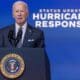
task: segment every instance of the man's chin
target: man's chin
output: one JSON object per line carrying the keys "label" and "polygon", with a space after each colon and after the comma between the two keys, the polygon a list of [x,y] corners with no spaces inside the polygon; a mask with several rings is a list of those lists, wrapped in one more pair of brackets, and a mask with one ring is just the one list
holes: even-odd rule
{"label": "man's chin", "polygon": [[25,23],[23,22],[17,22],[18,25],[23,25]]}

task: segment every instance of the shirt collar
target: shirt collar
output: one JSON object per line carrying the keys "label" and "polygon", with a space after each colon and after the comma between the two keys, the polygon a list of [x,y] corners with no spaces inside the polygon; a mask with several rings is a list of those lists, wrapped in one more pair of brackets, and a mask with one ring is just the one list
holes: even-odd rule
{"label": "shirt collar", "polygon": [[[17,34],[18,31],[20,27],[21,26],[16,23],[15,24],[15,33]],[[25,33],[27,26],[27,22],[25,22],[22,27],[23,32]]]}
{"label": "shirt collar", "polygon": [[[26,29],[27,25],[27,22],[25,22],[22,27],[22,29]],[[20,28],[20,24],[19,26],[16,22],[15,24],[15,28],[19,29]]]}

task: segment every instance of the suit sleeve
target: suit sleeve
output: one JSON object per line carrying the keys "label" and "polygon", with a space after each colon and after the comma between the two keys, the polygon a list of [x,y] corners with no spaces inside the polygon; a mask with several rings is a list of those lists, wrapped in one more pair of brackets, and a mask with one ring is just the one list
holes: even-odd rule
{"label": "suit sleeve", "polygon": [[3,36],[3,30],[0,30],[0,48],[3,47],[4,47],[4,43]]}
{"label": "suit sleeve", "polygon": [[45,46],[44,40],[44,36],[43,32],[41,32],[39,38],[37,42],[37,47],[40,48],[44,48]]}

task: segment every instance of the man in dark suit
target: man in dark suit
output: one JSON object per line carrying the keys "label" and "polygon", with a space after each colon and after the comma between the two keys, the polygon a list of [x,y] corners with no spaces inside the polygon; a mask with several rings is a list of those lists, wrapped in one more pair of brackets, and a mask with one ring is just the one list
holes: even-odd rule
{"label": "man in dark suit", "polygon": [[34,48],[39,47],[41,48],[44,47],[44,39],[43,32],[42,31],[32,27],[27,23],[27,19],[29,11],[28,10],[28,6],[25,2],[21,1],[16,1],[13,5],[12,9],[13,17],[15,21],[15,23],[9,26],[7,26],[7,27],[0,30],[0,47],[9,47],[7,48],[12,47],[19,47],[17,48],[26,47],[30,47]]}

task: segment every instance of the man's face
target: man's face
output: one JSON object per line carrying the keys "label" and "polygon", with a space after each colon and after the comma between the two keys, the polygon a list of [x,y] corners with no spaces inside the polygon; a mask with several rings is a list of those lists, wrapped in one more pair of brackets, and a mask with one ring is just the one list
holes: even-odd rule
{"label": "man's face", "polygon": [[28,10],[27,10],[25,5],[21,3],[20,4],[16,4],[13,8],[13,16],[17,24],[22,25],[24,24],[28,15]]}

